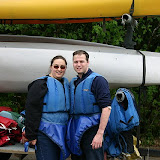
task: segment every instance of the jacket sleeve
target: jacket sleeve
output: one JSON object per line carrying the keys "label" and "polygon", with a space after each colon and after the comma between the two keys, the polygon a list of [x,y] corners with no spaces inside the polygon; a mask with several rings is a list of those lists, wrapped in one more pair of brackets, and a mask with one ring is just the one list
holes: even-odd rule
{"label": "jacket sleeve", "polygon": [[30,140],[29,141],[36,139],[37,139],[37,134],[39,127],[40,122],[42,114],[43,105],[43,101],[44,97],[47,92],[48,88],[47,87],[46,80],[44,79],[40,79],[33,82],[29,85],[29,89],[26,102],[25,108],[26,112],[26,116],[25,123],[26,129],[25,127],[26,138]]}
{"label": "jacket sleeve", "polygon": [[93,93],[95,97],[96,101],[97,102],[99,107],[102,108],[104,108],[111,105],[111,99],[109,86],[108,82],[105,78],[101,76],[97,76],[93,81],[92,85],[91,90]]}

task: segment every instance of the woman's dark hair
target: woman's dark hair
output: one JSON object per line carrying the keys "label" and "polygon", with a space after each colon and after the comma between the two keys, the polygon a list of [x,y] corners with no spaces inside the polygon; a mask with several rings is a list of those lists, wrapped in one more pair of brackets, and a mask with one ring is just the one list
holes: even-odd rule
{"label": "woman's dark hair", "polygon": [[64,60],[66,65],[67,65],[67,61],[66,60],[63,56],[59,55],[55,56],[51,61],[51,65],[50,65],[51,67],[53,63],[56,59],[60,59]]}
{"label": "woman's dark hair", "polygon": [[86,57],[87,63],[89,59],[89,55],[86,51],[82,50],[78,50],[73,53],[73,57],[76,55],[80,55],[84,54]]}

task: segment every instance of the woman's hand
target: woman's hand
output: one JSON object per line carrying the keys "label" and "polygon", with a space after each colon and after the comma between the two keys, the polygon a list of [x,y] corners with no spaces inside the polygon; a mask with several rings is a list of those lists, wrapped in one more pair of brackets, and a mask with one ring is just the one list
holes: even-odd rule
{"label": "woman's hand", "polygon": [[36,145],[37,139],[33,140],[28,142],[31,144],[32,145]]}
{"label": "woman's hand", "polygon": [[25,135],[25,130],[22,134],[22,143],[25,144],[23,143],[30,141],[28,142],[32,145],[36,145],[37,140],[36,139],[31,141],[28,140]]}
{"label": "woman's hand", "polygon": [[23,144],[28,141],[30,141],[26,138],[25,133],[25,131],[23,131],[22,134],[22,142]]}

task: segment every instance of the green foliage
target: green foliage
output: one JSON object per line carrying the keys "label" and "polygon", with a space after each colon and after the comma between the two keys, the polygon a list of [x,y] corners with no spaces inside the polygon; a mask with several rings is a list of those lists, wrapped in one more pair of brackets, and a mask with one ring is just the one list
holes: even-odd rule
{"label": "green foliage", "polygon": [[159,46],[160,48],[160,17],[155,17],[153,18],[148,18],[138,19],[138,26],[135,30],[134,37],[134,39],[137,44],[135,48],[135,49],[140,50],[146,50],[156,52],[154,51],[158,52],[160,51]]}
{"label": "green foliage", "polygon": [[12,107],[13,105],[12,101],[14,93],[8,94],[6,94],[0,93],[0,106],[8,106]]}
{"label": "green foliage", "polygon": [[26,98],[26,94],[9,93],[0,93],[0,106],[7,106],[12,108],[14,112],[20,113],[23,109],[24,111],[25,102]]}
{"label": "green foliage", "polygon": [[148,138],[150,134],[151,135],[156,137],[160,136],[160,127],[159,123],[160,111],[160,86],[150,86],[146,88],[146,96],[144,95],[142,95],[141,100],[142,98],[143,102],[141,106],[142,112],[141,114],[143,115],[142,118],[142,122],[143,128],[142,132],[146,134],[146,135]]}
{"label": "green foliage", "polygon": [[0,25],[0,34],[4,34],[23,35],[37,36],[56,37],[70,39],[90,41],[92,42],[105,43],[115,45],[119,45],[123,42],[124,28],[121,26],[119,26],[117,21],[109,21],[111,22],[106,22],[105,25],[106,31],[104,32],[102,28],[102,24],[101,22],[97,23],[74,24],[47,24],[42,24],[26,25],[20,24],[22,25]]}
{"label": "green foliage", "polygon": [[154,145],[155,143],[155,139],[160,137],[160,123],[159,119],[160,115],[160,86],[147,86],[149,87],[145,87],[140,90],[138,89],[140,88],[132,88],[131,90],[133,93],[137,102],[138,106],[138,107],[140,110],[140,128],[142,144],[145,145]]}

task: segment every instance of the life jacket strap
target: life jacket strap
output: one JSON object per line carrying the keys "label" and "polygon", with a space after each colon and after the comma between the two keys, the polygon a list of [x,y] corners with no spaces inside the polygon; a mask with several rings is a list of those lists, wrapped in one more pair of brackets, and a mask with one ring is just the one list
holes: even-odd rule
{"label": "life jacket strap", "polygon": [[98,102],[94,102],[96,103],[93,103],[93,105],[98,105]]}
{"label": "life jacket strap", "polygon": [[124,121],[120,120],[120,122],[126,125],[127,125],[131,122],[134,117],[132,115],[131,117],[126,124]]}
{"label": "life jacket strap", "polygon": [[81,116],[89,116],[94,115],[102,112],[96,112],[94,113],[85,113],[87,114],[83,113],[76,114],[74,113],[69,115],[74,116],[78,115]]}
{"label": "life jacket strap", "polygon": [[69,113],[69,111],[57,111],[55,112],[41,112],[44,113]]}

